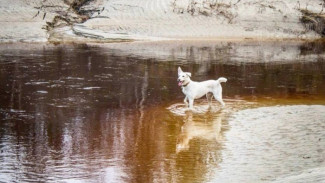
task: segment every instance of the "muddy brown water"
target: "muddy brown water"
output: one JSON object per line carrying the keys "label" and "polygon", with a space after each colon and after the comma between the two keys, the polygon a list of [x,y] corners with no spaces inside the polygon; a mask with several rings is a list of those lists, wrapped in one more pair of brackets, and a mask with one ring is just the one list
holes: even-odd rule
{"label": "muddy brown water", "polygon": [[[68,45],[4,44],[0,45],[0,176],[0,182],[254,182],[324,182],[325,158],[325,44],[321,42],[260,42],[239,42],[235,43],[221,42],[163,42],[161,43],[128,43],[104,45]],[[226,105],[222,110],[216,101],[210,109],[204,99],[195,102],[195,112],[187,111],[183,103],[183,95],[176,82],[178,66],[182,66],[183,70],[192,72],[193,80],[215,79],[221,76],[228,78],[228,82],[223,84],[223,93]]]}

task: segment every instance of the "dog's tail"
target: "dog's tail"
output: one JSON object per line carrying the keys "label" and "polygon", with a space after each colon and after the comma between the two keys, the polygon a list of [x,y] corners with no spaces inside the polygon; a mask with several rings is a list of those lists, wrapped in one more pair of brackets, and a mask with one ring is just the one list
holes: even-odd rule
{"label": "dog's tail", "polygon": [[227,79],[223,77],[221,77],[217,80],[219,83],[223,82],[227,82]]}

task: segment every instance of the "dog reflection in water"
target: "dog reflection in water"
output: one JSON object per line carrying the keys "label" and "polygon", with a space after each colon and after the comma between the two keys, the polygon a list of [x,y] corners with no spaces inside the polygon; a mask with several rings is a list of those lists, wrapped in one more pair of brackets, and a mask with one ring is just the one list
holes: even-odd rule
{"label": "dog reflection in water", "polygon": [[185,122],[181,129],[181,132],[178,137],[176,148],[176,153],[180,153],[179,152],[188,150],[190,141],[195,138],[203,139],[211,141],[217,141],[217,142],[221,140],[221,135],[220,135],[222,123],[222,113],[212,113],[208,111],[207,113],[203,114],[196,114],[191,111],[186,111],[186,115],[184,117],[184,122]]}

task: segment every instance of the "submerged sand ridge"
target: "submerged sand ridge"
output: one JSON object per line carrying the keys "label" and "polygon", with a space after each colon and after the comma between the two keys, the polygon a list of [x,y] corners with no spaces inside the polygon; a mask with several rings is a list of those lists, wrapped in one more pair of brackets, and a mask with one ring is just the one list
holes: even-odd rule
{"label": "submerged sand ridge", "polygon": [[66,42],[102,42],[144,40],[179,39],[316,39],[322,36],[318,33],[314,32],[309,24],[309,28],[302,23],[303,11],[322,13],[323,1],[318,0],[312,1],[279,1],[271,0],[262,2],[257,0],[240,1],[236,0],[225,0],[221,1],[211,0],[202,1],[198,0],[115,0],[108,1],[96,0],[83,1],[79,0],[61,1],[56,0],[36,1],[31,2],[24,0],[12,3],[5,0],[0,0],[1,4],[0,19],[4,26],[1,30],[1,41],[5,42],[14,41],[39,41]]}
{"label": "submerged sand ridge", "polygon": [[[272,106],[247,109],[235,113],[229,121],[230,129],[226,134],[224,138],[226,139],[224,153],[224,160],[220,165],[222,171],[216,173],[213,182],[217,181],[222,182],[244,182],[248,180],[251,182],[259,182],[263,181],[274,182],[325,182],[324,171],[325,167],[324,160],[324,146],[325,144],[323,131],[324,127],[324,115],[325,107],[322,105],[286,105],[282,106]],[[231,171],[233,176],[228,176]],[[236,167],[236,171],[232,170]]]}

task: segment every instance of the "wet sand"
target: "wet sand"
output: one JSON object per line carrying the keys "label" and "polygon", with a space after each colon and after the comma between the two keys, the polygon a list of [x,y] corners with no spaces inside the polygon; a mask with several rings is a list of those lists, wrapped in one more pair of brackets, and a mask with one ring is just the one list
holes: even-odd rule
{"label": "wet sand", "polygon": [[[263,107],[243,110],[236,113],[229,120],[230,130],[225,135],[225,141],[223,153],[223,162],[219,164],[220,168],[219,167],[212,182],[218,181],[225,182],[239,182],[248,180],[251,182],[272,181],[285,182],[321,182],[325,181],[324,176],[325,165],[324,158],[325,135],[323,131],[324,127],[325,111],[324,105],[286,105],[282,106],[277,106]],[[232,176],[229,176],[229,172],[232,172]]]}
{"label": "wet sand", "polygon": [[[323,182],[324,156],[324,144],[325,66],[323,44],[318,42],[300,43],[275,43],[255,42],[245,43],[209,42],[199,43],[177,42],[173,44],[143,43],[132,43],[105,45],[34,45],[31,49],[23,44],[2,44],[0,51],[0,114],[1,118],[0,133],[0,179],[6,182],[18,181],[25,182],[37,181],[44,182],[228,182],[287,182],[299,179],[309,182]],[[209,109],[204,99],[196,101],[194,112],[187,111],[183,103],[183,95],[176,82],[177,68],[180,64],[187,71],[192,72],[193,80],[203,80],[216,78],[222,76],[229,80],[223,85],[226,108],[221,109],[217,102]]]}

